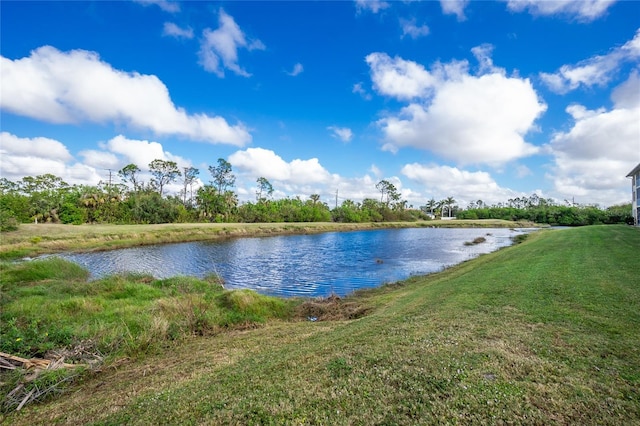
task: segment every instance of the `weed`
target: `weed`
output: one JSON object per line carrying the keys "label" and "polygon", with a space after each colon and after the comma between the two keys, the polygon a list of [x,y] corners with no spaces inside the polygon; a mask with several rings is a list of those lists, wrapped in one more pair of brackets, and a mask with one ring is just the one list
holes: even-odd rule
{"label": "weed", "polygon": [[337,357],[330,360],[327,364],[327,369],[331,377],[335,379],[348,376],[352,372],[353,368],[348,364],[347,360],[343,357]]}
{"label": "weed", "polygon": [[48,326],[41,321],[36,319],[26,322],[13,317],[7,319],[3,316],[1,317],[3,325],[0,329],[0,351],[25,356],[43,356],[47,351],[70,344],[73,338],[72,331],[67,327],[60,328]]}

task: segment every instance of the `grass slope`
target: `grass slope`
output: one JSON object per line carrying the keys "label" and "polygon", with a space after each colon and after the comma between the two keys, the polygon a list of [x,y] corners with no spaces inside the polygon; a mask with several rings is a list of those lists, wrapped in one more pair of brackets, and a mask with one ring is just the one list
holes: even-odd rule
{"label": "grass slope", "polygon": [[622,226],[596,226],[534,233],[521,244],[492,253],[437,274],[421,277],[359,295],[359,300],[373,307],[370,314],[357,320],[337,322],[272,322],[260,329],[195,338],[170,351],[118,366],[82,384],[77,390],[47,404],[29,407],[4,419],[6,424],[334,424],[593,424],[602,425],[639,424],[640,418],[640,277],[638,273],[639,229]]}

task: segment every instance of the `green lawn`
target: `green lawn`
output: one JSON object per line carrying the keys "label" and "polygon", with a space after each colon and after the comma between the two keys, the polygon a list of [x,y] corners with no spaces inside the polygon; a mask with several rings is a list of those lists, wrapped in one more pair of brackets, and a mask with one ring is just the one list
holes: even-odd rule
{"label": "green lawn", "polygon": [[116,361],[53,401],[28,407],[3,419],[6,424],[332,424],[541,424],[619,425],[640,424],[640,229],[623,226],[597,226],[562,230],[545,230],[533,234],[524,242],[427,277],[416,277],[407,281],[357,295],[353,300],[369,308],[368,315],[355,320],[323,322],[272,320],[255,329],[188,338],[177,344],[135,359]]}

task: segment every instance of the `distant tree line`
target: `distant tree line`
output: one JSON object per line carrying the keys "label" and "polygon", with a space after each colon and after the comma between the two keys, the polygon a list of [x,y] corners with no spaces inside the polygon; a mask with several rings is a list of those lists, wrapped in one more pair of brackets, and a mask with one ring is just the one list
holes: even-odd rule
{"label": "distant tree line", "polygon": [[465,209],[456,211],[456,217],[460,219],[500,219],[516,221],[524,220],[538,223],[565,226],[579,226],[599,224],[619,224],[624,223],[633,224],[633,218],[631,214],[631,204],[617,205],[602,209],[595,205],[580,205],[565,199],[564,204],[559,204],[550,199],[541,198],[536,193],[528,197],[521,197],[510,199],[505,203],[488,206],[480,200],[473,202]]}
{"label": "distant tree line", "polygon": [[[147,183],[142,180],[142,171],[136,164],[128,164],[117,173],[123,183],[101,182],[97,185],[70,185],[55,175],[26,176],[16,183],[0,177],[0,228],[4,231],[17,228],[18,224],[30,222],[76,224],[92,223],[147,224],[187,222],[316,222],[320,221],[357,222],[410,221],[443,217],[456,217],[460,219],[489,219],[526,220],[541,223],[572,226],[593,224],[628,223],[632,221],[630,204],[602,209],[595,206],[582,206],[567,202],[560,206],[550,199],[544,199],[534,194],[530,197],[510,199],[505,203],[489,206],[480,200],[470,203],[465,210],[460,208],[452,196],[439,201],[432,199],[418,209],[409,206],[395,186],[387,180],[382,180],[375,185],[380,194],[379,199],[366,198],[360,202],[347,199],[332,209],[316,194],[311,194],[308,199],[295,198],[273,199],[274,187],[264,176],[256,180],[256,202],[239,203],[237,194],[233,189],[236,179],[230,163],[220,157],[215,165],[207,167],[211,180],[202,186],[196,185],[200,171],[192,167],[179,168],[175,162],[155,159],[148,166],[151,178]],[[179,182],[181,189],[177,195],[165,195],[166,186]]]}
{"label": "distant tree line", "polygon": [[[97,185],[69,185],[60,178],[51,174],[25,177],[15,183],[5,178],[0,178],[0,223],[3,230],[13,229],[20,223],[56,223],[73,224],[96,223],[145,224],[187,222],[306,222],[329,221],[352,222],[395,220],[416,220],[425,217],[420,211],[407,209],[407,202],[403,200],[394,185],[384,179],[375,186],[381,193],[380,201],[371,199],[358,203],[347,200],[341,206],[331,210],[318,194],[311,194],[308,199],[295,198],[273,199],[274,187],[265,177],[259,177],[256,182],[256,202],[239,203],[237,194],[233,190],[236,179],[230,163],[223,159],[218,159],[217,164],[207,168],[212,180],[195,188],[200,171],[192,167],[179,168],[175,162],[156,159],[148,165],[151,178],[148,182],[142,180],[142,171],[136,164],[128,164],[117,173],[123,183],[101,182]],[[165,195],[166,186],[179,182],[181,189],[177,195]]]}

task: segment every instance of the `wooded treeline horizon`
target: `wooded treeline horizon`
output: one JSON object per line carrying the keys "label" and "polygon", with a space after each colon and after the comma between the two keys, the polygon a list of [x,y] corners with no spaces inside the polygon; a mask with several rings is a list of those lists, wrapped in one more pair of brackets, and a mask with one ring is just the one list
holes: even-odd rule
{"label": "wooded treeline horizon", "polygon": [[[601,209],[596,205],[577,205],[566,200],[562,205],[534,194],[507,200],[503,203],[488,205],[481,200],[473,201],[465,208],[459,207],[453,196],[437,201],[432,198],[417,209],[409,205],[394,185],[387,180],[381,180],[374,186],[380,193],[380,199],[366,198],[359,202],[348,199],[332,208],[316,194],[312,194],[304,201],[301,197],[273,199],[274,187],[265,177],[257,178],[256,201],[239,202],[237,193],[233,191],[235,180],[231,164],[221,157],[215,166],[208,166],[212,181],[193,189],[200,171],[193,167],[186,167],[181,171],[175,162],[156,159],[148,165],[152,177],[148,183],[141,180],[141,170],[136,164],[129,164],[117,172],[123,183],[101,182],[97,185],[69,185],[59,177],[52,174],[24,177],[16,182],[0,177],[0,224],[3,231],[15,229],[20,223],[43,222],[70,224],[108,223],[123,224],[141,224],[207,222],[239,222],[244,223],[271,222],[372,222],[429,220],[439,217],[455,217],[459,219],[487,219],[524,220],[545,224],[574,226],[596,224],[633,223],[630,203]],[[178,195],[164,195],[166,185],[179,181],[183,187]]]}

